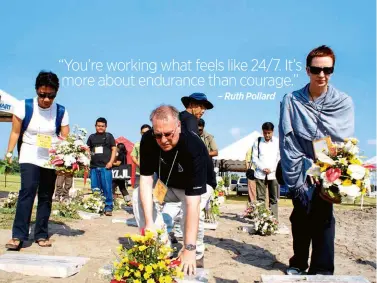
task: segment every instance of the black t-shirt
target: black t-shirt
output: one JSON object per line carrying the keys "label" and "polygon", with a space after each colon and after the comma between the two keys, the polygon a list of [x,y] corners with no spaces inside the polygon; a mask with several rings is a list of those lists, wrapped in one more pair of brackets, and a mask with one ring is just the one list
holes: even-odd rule
{"label": "black t-shirt", "polygon": [[122,165],[127,164],[126,155],[122,152],[123,153],[119,153],[116,157],[116,161],[120,161],[121,162],[120,165]]}
{"label": "black t-shirt", "polygon": [[183,111],[179,113],[179,118],[181,122],[182,128],[182,132],[186,131],[191,132],[191,131],[197,134],[199,134],[198,125],[198,121],[196,117],[192,114],[187,111]]}
{"label": "black t-shirt", "polygon": [[109,133],[104,133],[102,134],[96,133],[90,135],[88,139],[87,144],[90,148],[91,152],[91,162],[90,167],[95,168],[99,167],[101,168],[105,167],[108,162],[110,161],[112,152],[112,147],[116,147],[115,140],[113,135]]}
{"label": "black t-shirt", "polygon": [[[167,152],[163,151],[158,145],[150,130],[149,131],[143,135],[140,146],[140,174],[146,176],[150,176],[156,173],[159,175],[159,162],[161,165],[161,174],[160,179],[169,187],[185,190],[185,194],[191,196],[204,194],[206,191],[206,184],[213,186],[217,183],[213,175],[213,165],[209,160],[208,152],[204,144],[196,134],[189,132],[182,132],[177,145],[171,150]],[[168,181],[167,178],[172,167],[171,175]],[[176,158],[173,167],[172,166],[175,156]]]}

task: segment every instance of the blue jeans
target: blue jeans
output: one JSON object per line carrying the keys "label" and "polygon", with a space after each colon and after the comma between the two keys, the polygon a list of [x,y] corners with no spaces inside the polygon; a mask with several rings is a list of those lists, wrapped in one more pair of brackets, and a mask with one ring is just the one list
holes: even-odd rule
{"label": "blue jeans", "polygon": [[12,237],[17,238],[23,241],[27,241],[29,234],[29,228],[31,217],[34,200],[38,190],[38,201],[34,236],[34,240],[43,239],[48,239],[48,223],[51,212],[52,202],[52,198],[55,187],[56,175],[55,170],[43,168],[33,164],[24,163],[26,164],[20,164],[21,178],[21,188],[19,192],[15,217],[12,230]]}
{"label": "blue jeans", "polygon": [[91,184],[91,188],[93,193],[96,192],[100,192],[104,195],[105,199],[105,206],[104,210],[107,211],[112,211],[113,209],[113,205],[112,184],[112,171],[111,169],[103,168],[91,168],[90,172]]}

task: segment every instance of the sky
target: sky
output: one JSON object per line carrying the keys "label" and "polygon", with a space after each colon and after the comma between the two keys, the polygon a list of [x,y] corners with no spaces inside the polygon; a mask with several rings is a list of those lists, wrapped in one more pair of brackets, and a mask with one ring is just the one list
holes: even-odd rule
{"label": "sky", "polygon": [[[260,131],[262,123],[269,121],[278,126],[279,104],[284,94],[303,87],[309,82],[305,70],[306,55],[314,48],[324,44],[332,47],[336,55],[335,72],[330,81],[334,86],[352,96],[355,105],[356,125],[355,135],[360,141],[360,148],[366,157],[376,156],[376,2],[372,0],[359,1],[356,5],[345,5],[342,0],[320,1],[245,1],[37,1],[18,3],[4,2],[0,11],[0,17],[3,23],[0,27],[0,88],[20,100],[35,96],[35,78],[40,70],[51,70],[60,77],[61,85],[56,101],[64,105],[69,113],[71,126],[78,125],[93,133],[95,121],[99,116],[108,119],[108,129],[115,137],[124,136],[134,143],[140,139],[140,126],[149,122],[149,113],[160,104],[170,104],[183,111],[181,98],[195,92],[204,92],[215,107],[205,113],[206,130],[214,135],[217,145],[221,149],[254,131]],[[138,85],[140,77],[204,77],[204,86],[177,86],[163,87]],[[135,77],[135,86],[102,86],[100,77],[123,78]],[[150,63],[141,70],[136,67],[115,72],[107,69],[109,64],[120,61],[119,67],[130,60]],[[6,151],[11,125],[7,123],[0,123],[0,153]],[[226,79],[222,79],[223,85],[209,85],[209,75],[226,78],[233,77],[236,85],[226,85]],[[262,100],[246,99],[247,93],[259,93],[274,94],[274,99]],[[163,71],[161,63],[174,60],[182,63],[179,70]],[[226,94],[244,93],[244,100],[230,100]],[[76,70],[78,63],[72,63],[68,66],[65,62],[75,62],[88,63],[88,69]],[[238,70],[229,70],[228,60],[236,60]],[[240,86],[242,76],[249,78],[250,86]],[[68,77],[75,78],[77,86],[67,85]],[[80,85],[84,77],[93,79],[90,84]],[[241,71],[241,62],[245,62],[247,70]],[[257,85],[261,77],[267,86]],[[217,59],[217,70],[204,68],[214,66]],[[191,61],[191,70],[183,68]],[[279,86],[282,78],[287,82],[284,86]],[[286,64],[287,60],[291,62],[288,70]],[[197,65],[203,69],[196,70]]]}

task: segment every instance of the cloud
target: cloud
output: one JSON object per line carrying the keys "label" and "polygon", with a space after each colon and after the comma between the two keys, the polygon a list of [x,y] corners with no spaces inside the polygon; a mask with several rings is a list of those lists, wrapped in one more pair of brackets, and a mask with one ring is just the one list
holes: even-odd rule
{"label": "cloud", "polygon": [[376,145],[377,144],[376,139],[372,139],[367,141],[368,145]]}
{"label": "cloud", "polygon": [[232,138],[239,139],[240,139],[241,135],[241,129],[239,128],[231,128],[230,130],[230,134],[234,137]]}

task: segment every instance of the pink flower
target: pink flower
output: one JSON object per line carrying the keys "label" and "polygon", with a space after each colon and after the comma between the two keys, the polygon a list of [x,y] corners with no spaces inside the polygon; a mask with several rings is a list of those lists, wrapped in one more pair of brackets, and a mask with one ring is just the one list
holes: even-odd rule
{"label": "pink flower", "polygon": [[54,154],[56,153],[56,150],[55,149],[51,149],[50,148],[49,153]]}
{"label": "pink flower", "polygon": [[329,182],[333,182],[338,179],[341,175],[341,170],[338,168],[329,168],[326,172],[326,177]]}
{"label": "pink flower", "polygon": [[61,159],[54,159],[51,163],[54,165],[60,165],[64,164],[64,161]]}

